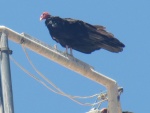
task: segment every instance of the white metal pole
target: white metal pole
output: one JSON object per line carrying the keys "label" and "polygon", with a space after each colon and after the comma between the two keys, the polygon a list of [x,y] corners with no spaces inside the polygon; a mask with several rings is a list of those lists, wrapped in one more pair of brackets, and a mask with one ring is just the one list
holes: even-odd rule
{"label": "white metal pole", "polygon": [[6,36],[8,36],[6,32],[2,32],[1,39],[1,79],[2,89],[3,105],[4,109],[4,113],[14,113],[13,102],[12,88],[11,77],[10,69],[9,54],[8,41],[8,37]]}
{"label": "white metal pole", "polygon": [[[0,113],[4,113],[3,110],[3,103],[2,96],[2,92],[1,79],[1,70],[0,73]],[[0,36],[1,38],[1,34],[2,34],[0,31]],[[1,58],[1,53],[0,55],[0,60]],[[1,60],[0,63],[1,64]],[[1,65],[0,66],[1,69]]]}
{"label": "white metal pole", "polygon": [[[1,80],[1,73],[0,75],[0,113],[4,113],[3,110],[3,102],[2,93]],[[1,58],[1,57],[0,56],[0,58]]]}

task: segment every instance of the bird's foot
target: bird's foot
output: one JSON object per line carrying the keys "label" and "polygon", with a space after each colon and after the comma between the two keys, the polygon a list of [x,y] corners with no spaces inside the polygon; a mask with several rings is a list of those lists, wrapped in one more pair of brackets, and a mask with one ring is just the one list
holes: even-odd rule
{"label": "bird's foot", "polygon": [[70,54],[68,52],[69,47],[66,45],[66,49],[65,53],[70,55],[71,56],[73,56],[72,48],[70,48]]}
{"label": "bird's foot", "polygon": [[55,49],[57,50],[57,45],[55,43],[54,48]]}
{"label": "bird's foot", "polygon": [[70,48],[70,55],[73,56],[72,48]]}
{"label": "bird's foot", "polygon": [[65,53],[68,54],[68,46],[66,44],[66,49]]}

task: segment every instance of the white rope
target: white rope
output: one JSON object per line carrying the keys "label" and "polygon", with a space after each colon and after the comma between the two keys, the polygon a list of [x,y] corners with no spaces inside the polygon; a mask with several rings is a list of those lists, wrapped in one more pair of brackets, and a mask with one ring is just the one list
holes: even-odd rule
{"label": "white rope", "polygon": [[50,90],[55,93],[59,93],[55,91],[48,86],[42,81],[28,71],[18,63],[16,61],[11,55],[10,58],[21,70],[22,70],[31,77],[43,85]]}
{"label": "white rope", "polygon": [[28,71],[24,68],[18,63],[14,60],[14,58],[10,56],[10,59],[22,70],[27,74],[33,78],[40,83],[53,92],[67,97],[73,101],[81,105],[90,106],[94,105],[90,103],[82,103],[66,95],[64,95],[60,93],[55,91],[48,86],[42,81]]}
{"label": "white rope", "polygon": [[27,74],[33,78],[44,86],[51,91],[57,94],[63,95],[64,96],[81,105],[88,106],[92,106],[99,105],[103,102],[107,100],[107,99],[102,100],[98,102],[92,103],[94,104],[88,103],[83,103],[75,99],[76,98],[86,99],[87,98],[92,98],[96,96],[98,96],[101,94],[97,94],[90,96],[75,96],[69,95],[65,93],[60,89],[45,76],[40,72],[36,68],[33,64],[30,58],[29,57],[29,56],[25,48],[22,46],[24,52],[28,60],[28,61],[37,74],[39,74],[47,83],[51,85],[54,89],[53,89],[46,84],[46,83],[39,79],[34,75],[32,74],[23,67],[18,63],[16,62],[14,58],[10,56],[11,60],[22,70]]}
{"label": "white rope", "polygon": [[81,105],[88,106],[93,106],[98,104],[104,101],[104,100],[101,101],[93,104],[89,103],[85,103],[79,102],[80,101],[73,99],[75,98],[71,98],[71,96],[65,95],[52,89],[46,84],[35,76],[28,71],[23,67],[16,61],[15,60],[11,55],[10,58],[10,59],[22,70],[27,74],[40,83],[48,89],[53,92],[64,96],[67,97],[73,101]]}
{"label": "white rope", "polygon": [[79,96],[72,96],[65,93],[61,90],[53,83],[47,78],[46,79],[46,75],[45,77],[41,72],[39,72],[33,64],[25,48],[22,46],[24,52],[28,60],[28,61],[37,74],[38,74],[47,82],[51,85],[62,94],[63,94],[68,97],[68,96],[72,98],[84,98],[84,99],[88,98],[92,98],[99,95],[100,94],[96,94],[91,96],[81,96],[83,97]]}

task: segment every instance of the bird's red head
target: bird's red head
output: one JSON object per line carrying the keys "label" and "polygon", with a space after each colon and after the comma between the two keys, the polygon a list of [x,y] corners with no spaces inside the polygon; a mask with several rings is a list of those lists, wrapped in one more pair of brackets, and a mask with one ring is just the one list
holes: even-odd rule
{"label": "bird's red head", "polygon": [[41,16],[40,15],[40,20],[46,19],[51,16],[50,15],[48,12],[47,12],[43,12]]}

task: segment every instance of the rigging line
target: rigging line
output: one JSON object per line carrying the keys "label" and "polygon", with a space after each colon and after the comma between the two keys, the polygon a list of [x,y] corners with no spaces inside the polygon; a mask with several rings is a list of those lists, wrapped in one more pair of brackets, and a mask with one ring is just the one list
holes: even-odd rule
{"label": "rigging line", "polygon": [[108,100],[108,98],[105,99],[100,101],[92,104],[93,106],[92,107],[94,107],[96,105],[100,104],[98,107],[100,106],[102,102],[104,102]]}
{"label": "rigging line", "polygon": [[[99,96],[103,95],[101,94],[103,93],[99,94],[99,95],[95,101],[95,102],[92,107],[92,108],[96,106],[97,105],[98,105],[97,108],[99,108],[101,106],[102,102],[107,101],[109,99],[107,98],[104,99],[100,98],[99,100]],[[100,100],[102,101],[99,101]]]}
{"label": "rigging line", "polygon": [[[93,104],[89,103],[82,103],[72,98],[57,92],[52,89],[48,86],[42,81],[28,71],[24,68],[16,61],[15,60],[11,55],[10,58],[21,70],[22,70],[27,74],[33,78],[40,83],[53,92],[64,96],[67,97],[73,101],[81,105],[88,106],[93,106]],[[99,103],[94,103],[97,104]]]}
{"label": "rigging line", "polygon": [[63,92],[58,88],[49,80],[40,72],[37,70],[31,61],[31,60],[25,48],[22,46],[24,52],[27,58],[27,59],[32,67],[36,72],[38,74],[47,82],[50,84],[56,89],[60,92]]}
{"label": "rigging line", "polygon": [[12,56],[10,56],[10,59],[22,70],[27,74],[40,83],[46,87],[50,90],[55,93],[59,93],[55,91],[48,86],[42,81],[28,71],[24,68],[18,63],[16,62]]}
{"label": "rigging line", "polygon": [[[74,98],[91,98],[99,95],[101,94],[97,94],[90,96],[83,97],[79,96],[72,96],[65,93],[61,90],[58,88],[56,88],[58,87],[54,84],[48,79],[40,72],[39,72],[33,64],[32,61],[31,61],[29,56],[25,48],[22,46],[23,49],[29,62],[32,67],[43,79],[49,83],[55,88],[60,91],[62,92],[59,93],[58,94],[62,93],[60,94],[64,96],[65,96],[71,99],[72,100]],[[101,101],[101,102],[93,103],[95,104],[85,103],[84,105],[92,105],[90,106],[96,105],[102,102],[104,101]],[[84,104],[79,103],[77,103],[82,105]],[[104,100],[105,101],[108,99]],[[77,101],[76,99],[75,101]]]}
{"label": "rigging line", "polygon": [[72,98],[84,98],[84,99],[88,98],[92,98],[99,95],[100,94],[96,94],[91,96],[82,96],[84,97],[78,96],[72,96],[67,94],[61,90],[53,83],[47,78],[39,71],[38,70],[34,65],[31,60],[25,48],[22,46],[24,52],[29,62],[32,67],[37,73],[38,74],[47,82],[51,85],[57,90],[61,93],[63,93],[63,94]]}
{"label": "rigging line", "polygon": [[[31,61],[31,59],[30,59],[28,54],[23,46],[22,47],[24,52],[27,58],[27,59],[32,67],[36,72],[38,74],[47,82],[51,85],[62,94],[65,95],[66,95],[64,92],[57,87],[56,86],[55,84],[54,84],[48,79],[40,72],[37,70]],[[67,96],[68,96],[68,95],[67,94]],[[69,94],[69,96],[70,96],[70,95]]]}

